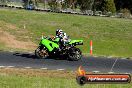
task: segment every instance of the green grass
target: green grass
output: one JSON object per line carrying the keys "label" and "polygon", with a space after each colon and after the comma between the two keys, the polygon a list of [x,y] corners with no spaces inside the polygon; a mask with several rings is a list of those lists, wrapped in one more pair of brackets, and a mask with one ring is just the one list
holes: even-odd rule
{"label": "green grass", "polygon": [[5,49],[5,46],[3,45],[6,45],[2,42],[0,42],[0,48],[1,50]]}
{"label": "green grass", "polygon": [[[34,11],[16,10],[11,10],[1,9],[0,12],[0,21],[4,21],[4,22],[12,24],[17,26],[18,28],[23,29],[23,25],[25,24],[26,25],[26,29],[24,30],[28,30],[30,32],[29,34],[30,37],[31,35],[32,39],[31,40],[37,44],[40,41],[35,39],[39,37],[40,37],[42,32],[44,32],[45,35],[55,35],[55,30],[58,28],[60,28],[64,30],[72,39],[83,39],[84,41],[84,45],[80,47],[83,51],[83,53],[89,53],[89,41],[92,40],[93,40],[93,54],[96,55],[114,56],[125,57],[132,57],[132,20],[128,19],[109,18],[103,17],[86,16],[74,15],[62,14],[54,13],[38,12]],[[30,34],[30,33],[33,33],[34,34]]]}
{"label": "green grass", "polygon": [[77,84],[76,79],[61,78],[51,77],[35,77],[15,75],[16,74],[12,75],[4,74],[1,73],[0,78],[0,88],[131,88],[132,84],[86,84],[83,86],[79,86],[81,85]]}

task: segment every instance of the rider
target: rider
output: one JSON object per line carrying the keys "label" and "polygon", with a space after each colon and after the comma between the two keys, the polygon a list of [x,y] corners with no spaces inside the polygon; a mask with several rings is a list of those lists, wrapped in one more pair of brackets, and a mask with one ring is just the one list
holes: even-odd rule
{"label": "rider", "polygon": [[59,42],[62,47],[59,48],[63,48],[66,44],[67,43],[69,42],[69,38],[68,38],[67,34],[60,29],[57,29],[56,32],[56,38],[60,38]]}
{"label": "rider", "polygon": [[62,40],[64,41],[64,45],[70,41],[69,36],[68,37],[66,33],[63,33],[63,35],[64,35]]}
{"label": "rider", "polygon": [[62,38],[63,37],[63,33],[64,33],[61,29],[57,29],[56,32],[56,38]]}

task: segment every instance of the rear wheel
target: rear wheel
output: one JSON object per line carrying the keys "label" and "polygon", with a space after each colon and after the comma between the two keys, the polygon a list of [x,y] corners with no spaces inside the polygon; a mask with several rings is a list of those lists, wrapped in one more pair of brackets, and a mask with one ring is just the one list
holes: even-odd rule
{"label": "rear wheel", "polygon": [[36,56],[40,59],[44,59],[48,57],[49,55],[46,48],[41,46],[39,46],[35,51],[35,56]]}
{"label": "rear wheel", "polygon": [[68,57],[70,57],[68,59],[73,61],[77,61],[81,59],[82,57],[82,53],[80,49],[79,48],[75,48],[75,47],[71,49],[70,49]]}

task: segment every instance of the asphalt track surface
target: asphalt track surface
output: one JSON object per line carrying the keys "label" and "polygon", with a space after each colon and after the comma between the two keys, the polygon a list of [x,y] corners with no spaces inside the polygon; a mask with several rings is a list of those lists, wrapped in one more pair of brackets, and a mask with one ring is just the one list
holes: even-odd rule
{"label": "asphalt track surface", "polygon": [[[110,58],[100,57],[87,57],[83,56],[82,60],[78,61],[69,61],[61,59],[50,59],[52,58],[44,59],[37,59],[33,53],[24,53],[8,52],[0,51],[0,68],[2,67],[6,67],[6,66],[10,67],[25,68],[43,69],[64,70],[62,69],[66,70],[70,70],[74,71],[77,70],[77,69],[80,65],[83,66],[83,67],[87,72],[100,71],[98,72],[105,73],[103,72],[107,73],[111,71],[116,73],[132,73],[132,60],[124,59]],[[115,61],[116,61],[115,65],[113,66],[113,65]],[[112,66],[113,68],[112,70],[111,70]],[[117,61],[115,60],[117,59]]]}

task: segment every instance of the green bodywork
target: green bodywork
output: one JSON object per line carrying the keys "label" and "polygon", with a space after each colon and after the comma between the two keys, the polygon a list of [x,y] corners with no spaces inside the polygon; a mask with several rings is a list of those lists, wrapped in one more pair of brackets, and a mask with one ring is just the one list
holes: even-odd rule
{"label": "green bodywork", "polygon": [[50,52],[54,50],[54,48],[59,48],[59,45],[58,44],[47,39],[42,39],[40,43],[41,46],[41,44],[44,45]]}
{"label": "green bodywork", "polygon": [[[52,52],[55,48],[59,48],[59,43],[58,45],[60,38],[57,38],[51,41],[46,38],[45,38],[41,40],[40,45],[44,45],[48,50],[48,51]],[[68,44],[82,43],[83,43],[83,40],[71,40]]]}
{"label": "green bodywork", "polygon": [[58,43],[60,39],[61,38],[54,38],[56,39],[52,41]]}

